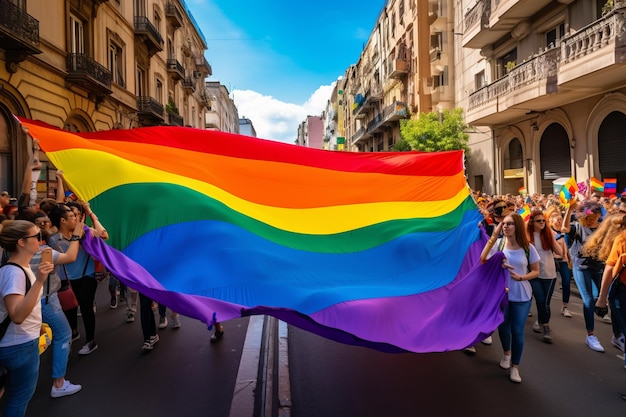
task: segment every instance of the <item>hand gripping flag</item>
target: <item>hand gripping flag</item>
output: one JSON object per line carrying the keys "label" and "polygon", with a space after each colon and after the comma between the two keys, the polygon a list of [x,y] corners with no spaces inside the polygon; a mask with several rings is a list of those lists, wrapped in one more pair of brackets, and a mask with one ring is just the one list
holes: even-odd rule
{"label": "hand gripping flag", "polygon": [[110,235],[108,242],[88,237],[82,245],[124,283],[180,313],[208,324],[253,314],[267,314],[335,341],[393,352],[425,352],[455,350],[469,346],[493,332],[502,320],[502,304],[505,300],[506,271],[501,268],[501,255],[480,266],[478,261],[487,236],[477,225],[482,218],[472,198],[464,176],[463,152],[423,153],[358,153],[323,151],[225,133],[177,127],[159,127],[74,134],[22,120],[50,160],[63,174],[73,192],[89,203]]}

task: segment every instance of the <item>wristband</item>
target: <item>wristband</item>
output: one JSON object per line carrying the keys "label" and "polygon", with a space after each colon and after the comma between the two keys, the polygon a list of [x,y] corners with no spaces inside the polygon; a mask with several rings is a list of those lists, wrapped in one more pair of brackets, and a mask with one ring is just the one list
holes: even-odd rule
{"label": "wristband", "polygon": [[82,238],[80,236],[76,235],[72,235],[69,240],[70,242],[74,241],[78,241]]}

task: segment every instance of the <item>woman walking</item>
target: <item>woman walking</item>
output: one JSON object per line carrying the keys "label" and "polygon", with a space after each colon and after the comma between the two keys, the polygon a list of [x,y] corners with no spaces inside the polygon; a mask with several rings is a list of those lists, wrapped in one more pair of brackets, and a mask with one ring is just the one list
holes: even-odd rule
{"label": "woman walking", "polygon": [[[524,328],[531,305],[532,288],[529,281],[539,276],[539,256],[535,248],[530,244],[525,231],[524,222],[519,214],[510,214],[496,227],[481,255],[481,262],[484,262],[500,250],[506,258],[502,266],[509,269],[508,288],[508,302],[504,312],[504,322],[497,328],[503,349],[503,356],[499,365],[504,369],[510,369],[510,380],[518,384],[522,381],[519,370],[524,344]],[[496,239],[502,230],[504,238]]]}
{"label": "woman walking", "polygon": [[562,247],[557,242],[551,230],[546,224],[546,218],[544,214],[541,210],[532,210],[527,226],[527,232],[529,241],[533,243],[536,249],[540,259],[539,263],[540,267],[538,278],[530,281],[538,312],[538,319],[533,325],[533,330],[537,333],[542,333],[542,340],[547,343],[552,343],[552,333],[549,324],[551,316],[550,304],[556,281],[556,266],[553,251],[560,257],[563,257]]}
{"label": "woman walking", "polygon": [[39,340],[42,321],[41,305],[40,301],[45,281],[54,268],[52,262],[41,262],[35,275],[31,269],[29,263],[34,254],[39,250],[41,235],[38,227],[33,223],[21,220],[15,220],[4,223],[0,236],[0,246],[11,253],[7,264],[0,268],[0,317],[3,321],[8,316],[11,322],[0,342],[0,365],[8,370],[8,388],[9,396],[4,411],[4,417],[21,417],[25,415],[27,406],[35,391],[38,379],[39,367]]}

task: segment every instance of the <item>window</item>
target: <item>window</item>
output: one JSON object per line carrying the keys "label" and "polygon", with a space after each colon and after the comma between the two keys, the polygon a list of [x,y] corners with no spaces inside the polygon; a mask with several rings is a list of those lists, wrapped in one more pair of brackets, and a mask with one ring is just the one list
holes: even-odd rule
{"label": "window", "polygon": [[154,16],[154,25],[157,31],[157,32],[161,33],[161,29],[160,31],[161,25],[161,18],[159,14],[155,11]]}
{"label": "window", "polygon": [[84,26],[82,21],[74,15],[70,14],[70,52],[74,54],[84,54],[85,52]]}
{"label": "window", "polygon": [[159,103],[163,103],[163,84],[161,80],[157,78],[156,80],[155,87],[156,89],[155,94],[155,98]]}
{"label": "window", "polygon": [[146,72],[143,68],[139,67],[137,67],[136,80],[136,95],[139,96],[146,96],[147,94],[146,77]]}
{"label": "window", "polygon": [[125,69],[124,60],[123,47],[113,41],[110,41],[109,50],[109,69],[112,74],[112,81],[121,86],[125,88]]}
{"label": "window", "polygon": [[138,16],[146,17],[147,15],[147,9],[146,0],[134,0],[134,7],[135,15]]}
{"label": "window", "polygon": [[517,63],[517,51],[518,50],[514,49],[500,57],[497,61],[497,67],[496,71],[499,78],[507,74]]}
{"label": "window", "polygon": [[475,90],[477,90],[483,87],[487,84],[485,76],[485,71],[483,70],[476,74],[475,75]]}
{"label": "window", "polygon": [[566,24],[562,23],[546,33],[545,36],[546,44],[545,44],[547,48],[552,48],[559,45],[560,40],[564,37],[565,33],[565,25]]}

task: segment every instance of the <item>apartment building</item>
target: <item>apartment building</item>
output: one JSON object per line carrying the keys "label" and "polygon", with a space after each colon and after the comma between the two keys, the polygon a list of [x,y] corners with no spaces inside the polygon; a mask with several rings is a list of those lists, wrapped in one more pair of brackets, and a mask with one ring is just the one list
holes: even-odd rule
{"label": "apartment building", "polygon": [[257,137],[257,134],[255,129],[251,120],[245,117],[243,117],[239,119],[239,130],[240,134],[253,137]]}
{"label": "apartment building", "polygon": [[230,96],[228,89],[218,81],[206,81],[205,86],[206,95],[209,101],[205,116],[205,127],[206,129],[239,134],[239,119],[238,110]]}
{"label": "apartment building", "polygon": [[[213,72],[204,55],[207,47],[201,31],[182,0],[0,0],[0,70],[0,186],[14,194],[18,192],[26,157],[25,140],[12,115],[43,121],[57,127],[73,131],[90,131],[170,124],[203,128],[208,101],[203,80]],[[45,162],[39,186],[40,195],[54,194],[47,184],[54,184],[54,169]]]}
{"label": "apartment building", "polygon": [[338,110],[343,104],[343,91],[340,87],[342,84],[342,77],[340,77],[335,84],[330,98],[327,102],[325,109],[322,114],[323,122],[323,130],[324,134],[323,141],[323,150],[345,150],[345,140],[343,124],[343,118],[339,118],[344,114]]}
{"label": "apartment building", "polygon": [[313,116],[309,115],[298,127],[297,137],[295,143],[297,145],[317,149],[323,149],[324,143],[324,120],[323,116]]}
{"label": "apartment building", "polygon": [[434,111],[454,108],[455,102],[454,75],[454,35],[453,0],[391,0],[386,2],[378,17],[367,43],[357,62],[346,70],[341,86],[344,94],[343,114],[345,122],[345,133],[349,149],[353,151],[390,151],[400,139],[400,120],[419,117],[419,113],[428,113]]}
{"label": "apartment building", "polygon": [[618,192],[626,188],[626,146],[624,134],[626,130],[626,3],[619,0],[463,0],[457,2],[455,32],[461,43],[456,63],[457,75],[456,89],[459,106],[465,109],[466,121],[478,129],[470,143],[472,151],[468,172],[470,186],[491,193],[515,193],[523,185],[530,192],[552,193],[555,179],[573,176],[579,181],[591,178],[618,178]]}

